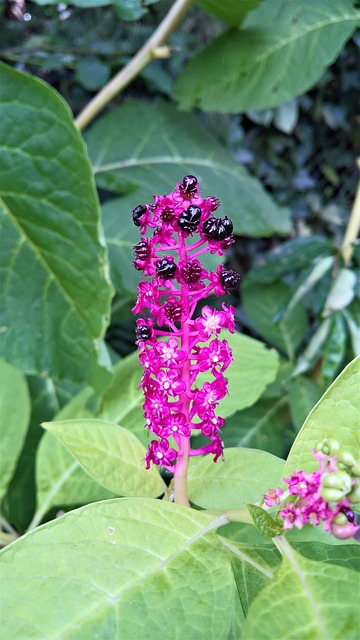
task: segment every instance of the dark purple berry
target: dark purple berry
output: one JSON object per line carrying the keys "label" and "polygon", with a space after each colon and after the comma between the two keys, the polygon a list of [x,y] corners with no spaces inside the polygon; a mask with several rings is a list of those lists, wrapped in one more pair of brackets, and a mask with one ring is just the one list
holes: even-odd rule
{"label": "dark purple berry", "polygon": [[210,239],[219,239],[217,238],[218,232],[218,219],[217,219],[213,217],[209,217],[203,224],[202,230],[205,236]]}
{"label": "dark purple berry", "polygon": [[140,217],[146,213],[147,209],[146,205],[138,205],[137,207],[132,210],[132,219],[135,225],[137,226],[141,226]]}
{"label": "dark purple berry", "polygon": [[164,310],[166,318],[171,322],[175,322],[181,318],[182,310],[181,305],[175,300],[168,300],[166,304],[164,306]]}
{"label": "dark purple berry", "polygon": [[137,340],[142,341],[148,340],[150,337],[150,328],[145,325],[140,325],[136,327],[135,332]]}
{"label": "dark purple berry", "polygon": [[165,222],[171,222],[174,218],[174,210],[170,207],[164,207],[162,211],[161,210],[160,218]]}
{"label": "dark purple berry", "polygon": [[166,258],[163,259],[158,261],[156,265],[156,271],[157,275],[163,279],[169,279],[173,278],[174,275],[176,270],[176,264],[170,260]]}
{"label": "dark purple berry", "polygon": [[183,196],[188,196],[192,197],[197,191],[197,178],[192,175],[188,175],[184,177],[180,186],[180,191]]}
{"label": "dark purple berry", "polygon": [[135,253],[135,258],[144,261],[150,256],[151,250],[149,245],[146,239],[143,239],[133,247],[134,255]]}
{"label": "dark purple berry", "polygon": [[220,276],[220,280],[226,292],[229,293],[237,288],[240,282],[240,278],[239,274],[232,270],[228,269],[223,269]]}
{"label": "dark purple berry", "polygon": [[201,216],[201,210],[198,206],[194,205],[190,205],[188,209],[182,212],[177,222],[178,226],[184,231],[190,233],[196,230],[199,224]]}
{"label": "dark purple berry", "polygon": [[354,523],[355,519],[355,515],[353,510],[350,507],[344,506],[340,508],[340,512],[344,514],[349,522],[352,523]]}
{"label": "dark purple berry", "polygon": [[200,280],[202,271],[201,265],[196,262],[189,262],[181,268],[181,276],[186,284],[194,284]]}
{"label": "dark purple berry", "polygon": [[226,231],[226,237],[228,237],[232,234],[233,230],[233,224],[231,220],[226,216],[225,217],[222,221],[222,224]]}

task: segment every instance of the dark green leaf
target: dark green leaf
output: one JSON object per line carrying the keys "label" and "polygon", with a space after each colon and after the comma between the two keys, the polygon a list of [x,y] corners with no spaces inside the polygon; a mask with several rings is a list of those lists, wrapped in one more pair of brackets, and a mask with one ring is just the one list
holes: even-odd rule
{"label": "dark green leaf", "polygon": [[[146,104],[134,101],[129,101],[98,120],[85,135],[89,153],[92,160],[97,183],[108,188],[110,179],[112,186],[120,178],[123,192],[125,184],[137,184],[139,195],[133,193],[133,208],[145,197],[145,202],[152,202],[152,194],[161,194],[171,191],[186,174],[196,175],[200,182],[203,194],[219,196],[223,206],[223,212],[233,219],[235,232],[244,235],[266,236],[276,232],[282,234],[290,231],[289,212],[276,206],[257,181],[248,175],[245,169],[233,160],[219,143],[200,124],[193,116],[178,112],[173,105],[160,101]],[[118,217],[119,228],[129,217],[128,198],[123,208],[119,206]]]}
{"label": "dark green leaf", "polygon": [[109,66],[105,64],[95,57],[86,56],[80,59],[77,64],[76,69],[76,77],[79,83],[86,89],[90,91],[95,91],[103,87],[110,77],[110,70]]}
{"label": "dark green leaf", "polygon": [[[176,85],[175,96],[182,108],[189,109],[194,106],[217,111],[237,113],[252,109],[264,109],[279,105],[304,92],[314,84],[323,73],[326,67],[332,63],[359,22],[359,16],[351,0],[319,0],[311,4],[278,0],[263,3],[246,17],[241,29],[227,32],[212,42],[193,59],[181,75]],[[318,55],[313,55],[315,49]]]}
{"label": "dark green leaf", "polygon": [[254,327],[260,334],[264,338],[271,344],[282,350],[290,359],[294,358],[295,352],[304,338],[307,326],[307,318],[305,309],[301,303],[299,302],[291,309],[282,315],[281,319],[276,322],[276,318],[286,307],[289,297],[290,288],[283,283],[279,283],[266,285],[254,284],[246,284],[243,288],[243,299],[244,309],[249,319]]}
{"label": "dark green leaf", "polygon": [[324,345],[324,349],[322,357],[322,363],[321,372],[323,381],[325,385],[329,385],[334,379],[339,372],[344,361],[347,344],[347,332],[344,319],[341,313],[337,312],[331,316],[331,325],[327,339]]}
{"label": "dark green leaf", "polygon": [[247,13],[256,8],[259,4],[260,0],[227,0],[224,2],[221,0],[196,0],[196,2],[202,9],[211,13],[228,23],[230,25],[235,27],[241,24]]}
{"label": "dark green leaf", "polygon": [[286,385],[288,395],[291,417],[296,429],[299,430],[310,412],[320,398],[322,393],[322,390],[319,385],[309,378],[303,376],[299,376],[289,380]]}
{"label": "dark green leaf", "polygon": [[103,356],[101,340],[106,326],[112,291],[107,275],[106,249],[101,240],[98,200],[85,147],[67,106],[55,91],[39,80],[2,65],[2,97],[1,137],[4,146],[1,156],[2,192],[2,222],[5,241],[2,252],[3,288],[1,327],[2,351],[8,360],[28,373],[47,373],[54,377],[67,377],[76,381],[91,380],[100,368],[100,361]]}

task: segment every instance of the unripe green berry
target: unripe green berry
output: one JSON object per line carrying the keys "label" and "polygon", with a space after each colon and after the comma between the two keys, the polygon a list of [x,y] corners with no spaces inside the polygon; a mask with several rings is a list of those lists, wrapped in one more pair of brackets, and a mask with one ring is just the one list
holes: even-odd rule
{"label": "unripe green berry", "polygon": [[355,463],[356,462],[354,456],[348,451],[340,451],[338,454],[337,459],[337,463],[339,468],[341,469],[352,468],[352,467]]}
{"label": "unripe green berry", "polygon": [[360,484],[358,480],[355,485],[353,485],[351,492],[347,495],[347,499],[351,502],[355,504],[356,504],[360,503]]}
{"label": "unripe green berry", "polygon": [[338,525],[344,525],[348,523],[348,520],[345,514],[341,513],[339,513],[333,518],[332,522]]}
{"label": "unripe green berry", "polygon": [[335,472],[331,472],[325,475],[322,480],[322,485],[320,489],[320,495],[328,502],[337,502],[343,498],[352,489],[351,478],[345,471],[337,471]]}
{"label": "unripe green berry", "polygon": [[328,455],[333,456],[337,454],[340,448],[339,442],[333,439],[330,439],[324,438],[324,440],[318,443],[315,447],[316,451],[320,451],[326,455]]}
{"label": "unripe green berry", "polygon": [[356,477],[360,477],[360,461],[355,461],[355,462],[351,468],[352,475]]}

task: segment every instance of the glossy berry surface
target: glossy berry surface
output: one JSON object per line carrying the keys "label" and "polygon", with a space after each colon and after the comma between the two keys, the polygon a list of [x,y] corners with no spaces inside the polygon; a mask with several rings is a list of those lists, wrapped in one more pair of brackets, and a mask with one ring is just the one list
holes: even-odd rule
{"label": "glossy berry surface", "polygon": [[192,175],[188,175],[183,178],[180,188],[180,192],[184,195],[186,195],[190,196],[197,192],[197,178]]}
{"label": "glossy berry surface", "polygon": [[138,205],[137,207],[133,209],[132,214],[132,219],[135,225],[137,226],[141,226],[140,218],[146,213],[147,209],[146,205]]}
{"label": "glossy berry surface", "polygon": [[220,279],[223,286],[226,292],[229,293],[233,291],[238,287],[240,280],[239,274],[232,270],[228,269],[223,269],[221,273]]}
{"label": "glossy berry surface", "polygon": [[176,270],[176,264],[168,259],[164,258],[156,263],[156,272],[158,276],[165,280],[173,278]]}
{"label": "glossy berry surface", "polygon": [[198,206],[194,205],[190,205],[186,211],[182,212],[178,220],[178,225],[182,230],[190,233],[196,230],[199,225],[200,220],[201,216],[201,210]]}
{"label": "glossy berry surface", "polygon": [[136,327],[135,332],[137,340],[144,341],[149,339],[150,337],[150,330],[147,326],[143,325],[139,325],[141,326]]}

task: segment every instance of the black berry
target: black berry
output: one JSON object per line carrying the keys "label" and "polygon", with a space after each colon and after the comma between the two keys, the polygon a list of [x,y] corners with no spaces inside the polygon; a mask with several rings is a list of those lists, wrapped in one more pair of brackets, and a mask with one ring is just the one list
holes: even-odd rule
{"label": "black berry", "polygon": [[196,230],[199,224],[201,216],[201,210],[198,206],[194,205],[190,205],[188,209],[182,212],[177,222],[179,227],[184,231],[191,233],[191,232]]}
{"label": "black berry", "polygon": [[214,239],[220,239],[217,237],[218,233],[218,219],[217,219],[213,217],[209,217],[203,224],[202,230],[204,234],[207,238]]}
{"label": "black berry", "polygon": [[166,258],[163,259],[158,261],[156,265],[156,271],[157,275],[163,279],[169,279],[173,278],[174,275],[176,270],[176,264],[170,260]]}
{"label": "black berry", "polygon": [[146,205],[138,205],[132,212],[132,219],[135,225],[137,226],[141,226],[141,224],[140,219],[143,214],[146,213],[147,209]]}
{"label": "black berry", "polygon": [[138,325],[140,326],[136,327],[135,332],[137,340],[144,341],[149,339],[150,337],[150,328],[145,325]]}
{"label": "black berry", "polygon": [[220,279],[225,291],[229,293],[237,288],[240,282],[240,278],[239,274],[232,270],[228,269],[223,269],[221,273]]}
{"label": "black berry", "polygon": [[203,232],[205,236],[209,238],[214,240],[221,241],[232,235],[233,225],[231,221],[226,217],[224,219],[220,218],[210,217],[204,222],[203,227]]}
{"label": "black berry", "polygon": [[196,262],[189,262],[181,268],[181,276],[186,284],[194,284],[200,280],[202,271],[201,265]]}
{"label": "black berry", "polygon": [[192,175],[188,175],[184,177],[180,186],[180,191],[182,195],[186,195],[191,197],[195,193],[197,192],[197,178]]}
{"label": "black berry", "polygon": [[226,231],[226,237],[228,237],[232,234],[233,230],[233,224],[231,220],[226,216],[225,217],[222,221],[222,225],[223,225]]}

